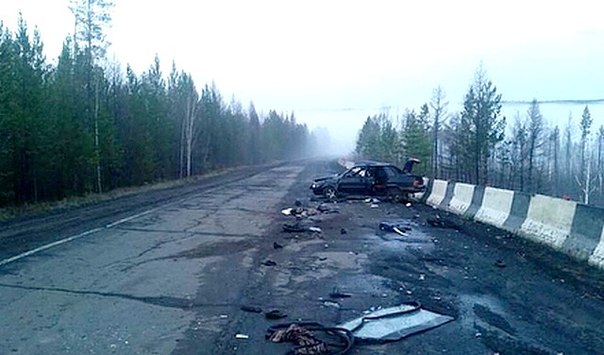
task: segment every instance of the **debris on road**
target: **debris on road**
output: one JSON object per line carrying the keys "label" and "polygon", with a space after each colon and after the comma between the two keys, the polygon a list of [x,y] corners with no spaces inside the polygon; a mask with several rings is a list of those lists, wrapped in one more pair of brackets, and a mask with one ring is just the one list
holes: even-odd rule
{"label": "debris on road", "polygon": [[397,341],[411,335],[440,326],[453,320],[454,318],[425,310],[418,303],[400,304],[395,307],[386,308],[370,312],[361,317],[352,320],[338,326],[338,328],[343,328],[352,332],[356,340],[372,342]]}
{"label": "debris on road", "polygon": [[352,297],[352,294],[350,293],[345,293],[340,291],[336,289],[334,289],[329,295],[330,298],[338,299],[339,298],[348,298]]}
{"label": "debris on road", "polygon": [[240,310],[247,312],[254,313],[262,313],[262,309],[260,307],[256,306],[250,306],[244,305],[240,307]]}
{"label": "debris on road", "polygon": [[334,301],[333,301],[328,300],[323,302],[323,305],[327,307],[331,307],[333,308],[340,309],[341,307],[341,306],[338,302]]}
{"label": "debris on road", "polygon": [[441,218],[440,215],[436,215],[435,217],[431,217],[427,219],[427,223],[433,227],[448,228],[459,230],[461,229],[461,224],[456,222],[449,218]]}
{"label": "debris on road", "polygon": [[375,204],[371,204],[370,207],[371,208],[378,208],[379,206],[380,205],[373,203]]}
{"label": "debris on road", "polygon": [[381,222],[379,225],[379,229],[382,231],[389,232],[393,232],[398,234],[402,236],[407,236],[406,232],[411,231],[412,229],[409,223],[401,223],[385,222]]}
{"label": "debris on road", "polygon": [[409,208],[410,207],[413,205],[409,202],[408,202],[404,205]]}
{"label": "debris on road", "polygon": [[[271,327],[267,330],[266,337],[269,341],[276,343],[289,342],[295,345],[294,351],[288,352],[295,355],[345,354],[352,348],[354,339],[351,333],[344,329],[325,327],[318,323],[310,322],[302,322],[300,323],[282,324]],[[319,339],[319,334],[322,334],[325,340]]]}
{"label": "debris on road", "polygon": [[283,245],[280,244],[276,242],[273,242],[273,248],[275,249],[279,249],[283,248]]}
{"label": "debris on road", "polygon": [[347,233],[346,229],[342,228],[340,230],[340,234],[342,235],[347,234]]}
{"label": "debris on road", "polygon": [[249,339],[249,336],[245,334],[236,334],[235,337],[237,339]]}
{"label": "debris on road", "polygon": [[294,223],[296,224],[284,224],[283,227],[283,232],[294,233],[310,232],[315,233],[322,233],[322,232],[321,228],[313,226],[309,227],[305,227],[303,226],[299,223]]}
{"label": "debris on road", "polygon": [[495,262],[495,266],[500,267],[498,268],[502,268],[506,267],[506,265],[504,261],[500,259],[499,259]]}
{"label": "debris on road", "polygon": [[271,320],[275,320],[282,319],[287,317],[287,314],[284,313],[279,310],[272,310],[265,313],[265,318]]}
{"label": "debris on road", "polygon": [[265,261],[261,263],[261,265],[268,266],[275,266],[278,264],[275,261],[269,259],[265,260]]}

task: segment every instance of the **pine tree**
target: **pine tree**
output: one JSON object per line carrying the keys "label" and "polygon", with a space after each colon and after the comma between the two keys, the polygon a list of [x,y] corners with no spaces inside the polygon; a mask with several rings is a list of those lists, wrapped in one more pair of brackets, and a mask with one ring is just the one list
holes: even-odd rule
{"label": "pine tree", "polygon": [[467,126],[471,135],[471,152],[473,163],[473,182],[477,184],[484,184],[488,182],[489,175],[488,164],[489,157],[496,143],[502,141],[504,137],[505,123],[505,117],[501,117],[501,94],[498,94],[496,88],[491,81],[487,80],[485,71],[480,67],[476,73],[474,81],[465,97],[463,110],[461,116],[463,125]]}

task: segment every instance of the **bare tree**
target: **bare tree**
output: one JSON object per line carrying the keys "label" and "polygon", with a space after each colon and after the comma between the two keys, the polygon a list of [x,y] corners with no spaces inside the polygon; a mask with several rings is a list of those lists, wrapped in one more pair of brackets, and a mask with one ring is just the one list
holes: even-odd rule
{"label": "bare tree", "polygon": [[543,123],[543,117],[540,112],[538,103],[536,99],[533,99],[527,113],[528,122],[527,133],[527,149],[528,165],[527,178],[528,192],[535,192],[533,176],[534,178],[534,169],[535,161],[539,151],[543,145],[543,141],[542,137],[544,132]]}
{"label": "bare tree", "polygon": [[585,106],[580,123],[581,132],[580,151],[581,161],[579,176],[581,177],[581,181],[585,181],[585,175],[587,167],[586,150],[587,140],[590,133],[590,129],[593,121],[591,115],[587,106]]}
{"label": "bare tree", "polygon": [[87,113],[88,119],[93,121],[93,127],[96,167],[96,178],[97,192],[102,193],[101,168],[101,158],[99,136],[99,97],[100,77],[103,74],[95,73],[95,64],[105,56],[107,46],[109,45],[105,38],[104,27],[109,27],[111,20],[111,16],[110,11],[114,4],[109,0],[71,0],[70,9],[75,18],[75,30],[74,37],[76,40],[73,46],[83,45],[85,51],[87,80],[86,81],[86,88],[88,95]]}
{"label": "bare tree", "polygon": [[439,85],[433,92],[433,95],[430,104],[433,114],[432,153],[432,174],[434,178],[439,177],[439,161],[440,157],[439,150],[439,133],[445,117],[446,115],[446,108],[448,104],[444,91]]}

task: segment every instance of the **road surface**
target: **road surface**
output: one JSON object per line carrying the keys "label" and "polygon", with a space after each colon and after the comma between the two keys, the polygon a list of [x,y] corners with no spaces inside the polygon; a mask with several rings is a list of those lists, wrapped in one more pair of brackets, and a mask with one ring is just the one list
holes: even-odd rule
{"label": "road surface", "polygon": [[[318,205],[309,199],[309,179],[337,169],[328,162],[298,162],[263,168],[250,168],[185,187],[147,193],[115,201],[7,224],[0,232],[1,257],[5,262],[0,268],[0,354],[282,354],[291,349],[287,344],[273,344],[264,339],[265,330],[275,323],[309,319],[331,326],[361,315],[364,310],[418,300],[427,309],[454,317],[453,322],[394,343],[353,346],[352,354],[596,354],[604,352],[604,275],[599,271],[577,263],[567,257],[495,229],[448,216],[429,207],[379,203],[376,209],[361,200],[328,205],[339,213],[318,214],[304,221],[322,228],[322,234],[282,232],[282,225],[295,220],[278,212],[300,199],[306,207]],[[404,221],[413,227],[406,237],[377,230],[380,221]],[[262,314],[241,311],[240,306],[256,306],[266,310],[277,309],[289,316],[279,321],[266,320]],[[456,228],[435,228],[425,222],[437,214],[451,221]],[[325,303],[334,288],[350,293],[352,297]],[[9,258],[42,247],[39,252],[13,260]],[[248,335],[247,339],[236,339],[236,334]],[[263,266],[268,259],[277,265]],[[274,241],[283,247],[275,250]]]}

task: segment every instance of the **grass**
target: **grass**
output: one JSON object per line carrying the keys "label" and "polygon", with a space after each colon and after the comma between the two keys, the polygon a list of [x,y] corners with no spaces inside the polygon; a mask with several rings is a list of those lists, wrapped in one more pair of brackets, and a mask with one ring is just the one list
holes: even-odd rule
{"label": "grass", "polygon": [[46,201],[34,203],[28,203],[17,206],[8,206],[0,208],[0,221],[5,222],[19,217],[28,216],[32,216],[54,211],[75,208],[83,206],[116,199],[141,193],[165,189],[193,184],[199,181],[240,169],[245,167],[238,167],[236,168],[220,169],[204,174],[181,179],[164,181],[144,185],[118,188],[104,193],[89,193],[82,196],[72,196],[56,201]]}

